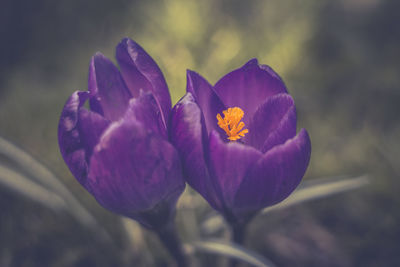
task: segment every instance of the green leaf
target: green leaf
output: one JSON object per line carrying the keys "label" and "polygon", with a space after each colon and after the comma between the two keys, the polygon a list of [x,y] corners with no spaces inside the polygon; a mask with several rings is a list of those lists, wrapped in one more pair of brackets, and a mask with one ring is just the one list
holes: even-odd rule
{"label": "green leaf", "polygon": [[227,256],[245,262],[254,266],[261,267],[273,267],[277,266],[269,260],[260,255],[255,252],[236,244],[220,240],[214,239],[208,239],[210,240],[198,241],[185,245],[185,248],[190,252],[203,252],[210,253]]}
{"label": "green leaf", "polygon": [[64,197],[71,200],[74,199],[73,202],[77,201],[70,191],[61,183],[60,179],[53,174],[50,170],[33,157],[23,150],[19,148],[15,145],[0,136],[0,154],[4,155],[14,163],[19,170],[21,168],[27,171],[31,179],[32,179],[53,191],[58,193]]}
{"label": "green leaf", "polygon": [[345,192],[352,190],[357,189],[368,184],[370,179],[367,175],[363,175],[356,177],[348,177],[342,176],[319,179],[315,179],[310,181],[306,181],[301,184],[287,199],[280,203],[276,205],[269,207],[265,208],[261,213],[264,214],[274,210],[285,208],[308,201],[314,200]]}
{"label": "green leaf", "polygon": [[[276,205],[266,208],[261,211],[261,214],[265,214],[277,210],[290,207],[291,206],[309,201],[327,197],[337,194],[360,188],[368,184],[370,180],[368,175],[363,175],[354,177],[344,176],[339,176],[324,178],[320,178],[302,182],[298,188],[284,201]],[[202,230],[208,234],[214,233],[220,230],[224,225],[224,219],[218,214],[216,213],[208,217],[201,225]]]}
{"label": "green leaf", "polygon": [[31,181],[27,178],[21,174],[7,167],[0,165],[0,183],[13,191],[23,195],[28,198],[41,204],[51,209],[56,210],[66,209],[66,204],[64,200],[56,194],[48,190],[42,186],[38,184]]}
{"label": "green leaf", "polygon": [[[65,202],[62,206],[67,211],[80,223],[94,232],[102,241],[107,242],[112,241],[110,236],[107,232],[98,222],[95,218],[80,202],[62,182],[50,170],[29,154],[15,145],[0,136],[0,154],[6,157],[18,171],[13,170],[9,167],[2,166],[3,173],[0,178],[2,184],[7,186],[29,198],[30,198],[48,207],[53,206],[61,207],[60,202],[50,203],[46,203],[45,198],[49,201],[57,199],[49,196],[57,195],[58,198]],[[20,170],[24,170],[24,176]]]}

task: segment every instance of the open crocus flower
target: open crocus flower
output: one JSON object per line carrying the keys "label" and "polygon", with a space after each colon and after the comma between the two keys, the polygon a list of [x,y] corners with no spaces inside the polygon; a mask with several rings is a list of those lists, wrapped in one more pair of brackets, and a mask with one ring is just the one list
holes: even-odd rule
{"label": "open crocus flower", "polygon": [[[185,188],[179,156],[174,147],[168,141],[166,124],[171,110],[171,101],[167,85],[160,69],[151,57],[135,42],[126,38],[119,43],[116,49],[116,57],[120,67],[120,71],[111,61],[99,53],[95,54],[90,62],[88,91],[75,91],[64,106],[59,123],[59,144],[62,155],[71,172],[76,178],[96,199],[101,205],[110,210],[137,220],[148,228],[158,228],[169,222],[174,213],[176,201]],[[90,110],[84,106],[87,100],[90,105]]]}
{"label": "open crocus flower", "polygon": [[187,71],[187,93],[174,107],[171,116],[170,139],[180,153],[183,163],[184,174],[188,183],[206,199],[212,207],[221,212],[230,224],[245,224],[258,210],[282,201],[297,187],[305,172],[309,162],[311,150],[310,138],[304,128],[296,136],[296,114],[295,105],[282,80],[270,67],[258,64],[257,59],[252,59],[242,67],[229,73],[212,86],[198,74],[192,71]]}

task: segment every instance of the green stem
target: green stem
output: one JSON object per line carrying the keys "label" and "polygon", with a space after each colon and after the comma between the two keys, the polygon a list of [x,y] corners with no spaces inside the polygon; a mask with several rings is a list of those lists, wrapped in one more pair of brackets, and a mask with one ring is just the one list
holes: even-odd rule
{"label": "green stem", "polygon": [[245,232],[246,228],[246,225],[235,225],[233,226],[232,227],[232,239],[236,244],[243,245],[244,241]]}
{"label": "green stem", "polygon": [[185,254],[183,250],[182,244],[177,234],[176,230],[174,226],[168,226],[160,230],[156,230],[155,232],[156,232],[160,240],[171,255],[175,260],[177,264],[178,267],[187,267],[188,263]]}
{"label": "green stem", "polygon": [[[231,230],[232,236],[231,238],[233,242],[237,244],[242,246],[244,244],[245,234],[247,226],[247,223],[240,224],[238,223],[236,224],[231,224]],[[230,267],[234,267],[238,266],[239,262],[239,261],[235,259],[231,259],[229,265]]]}

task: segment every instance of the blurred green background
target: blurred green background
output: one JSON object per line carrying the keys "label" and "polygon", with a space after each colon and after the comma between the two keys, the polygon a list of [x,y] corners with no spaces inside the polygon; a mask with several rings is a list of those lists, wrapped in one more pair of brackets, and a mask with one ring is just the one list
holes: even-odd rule
{"label": "blurred green background", "polygon": [[[400,105],[400,2],[396,0],[297,0],[277,1],[210,0],[102,1],[2,0],[0,15],[0,135],[27,151],[51,169],[95,217],[98,222],[111,236],[112,242],[101,239],[97,233],[81,225],[68,213],[50,209],[0,183],[0,266],[83,266],[172,266],[171,260],[152,234],[140,228],[136,223],[127,221],[101,208],[70,174],[59,153],[56,134],[59,115],[66,99],[76,90],[86,90],[88,66],[91,56],[98,51],[113,59],[115,46],[123,37],[128,36],[141,44],[160,66],[167,80],[174,104],[185,93],[186,68],[199,72],[213,84],[223,75],[254,57],[269,65],[281,75],[296,102],[300,127],[309,130],[313,149],[311,161],[304,181],[328,176],[368,174],[372,179],[371,185],[361,189],[257,217],[251,225],[246,242],[247,247],[269,258],[279,266],[400,266],[400,160],[399,125]],[[199,225],[211,208],[193,191],[187,190],[178,205],[177,221],[182,238],[187,242],[207,236]],[[222,257],[197,254],[197,266],[220,266]],[[211,236],[226,237],[224,230]]]}

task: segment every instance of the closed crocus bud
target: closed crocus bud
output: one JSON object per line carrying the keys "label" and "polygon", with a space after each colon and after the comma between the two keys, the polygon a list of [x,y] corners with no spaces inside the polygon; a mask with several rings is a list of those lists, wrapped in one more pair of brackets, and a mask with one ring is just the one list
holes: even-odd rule
{"label": "closed crocus bud", "polygon": [[[308,166],[311,150],[310,140],[306,130],[302,128],[296,136],[296,111],[294,102],[281,79],[270,67],[258,64],[257,59],[252,59],[242,67],[229,73],[223,77],[213,86],[198,74],[192,71],[187,71],[187,94],[174,106],[171,117],[170,138],[181,155],[185,177],[188,183],[204,197],[214,209],[218,210],[233,227],[244,225],[261,209],[278,203],[288,197],[300,182]],[[237,237],[239,242],[242,237]]]}
{"label": "closed crocus bud", "polygon": [[[171,109],[171,101],[167,85],[160,69],[151,57],[135,42],[127,38],[121,41],[117,46],[116,55],[120,70],[107,58],[99,53],[95,54],[90,62],[88,91],[75,91],[67,101],[61,115],[58,134],[61,153],[71,172],[86,190],[104,207],[116,213],[135,219],[149,229],[161,229],[171,222],[174,215],[176,201],[183,191],[185,186],[180,160],[176,150],[167,138],[167,122]],[[90,109],[83,106],[87,101],[90,105]]]}

